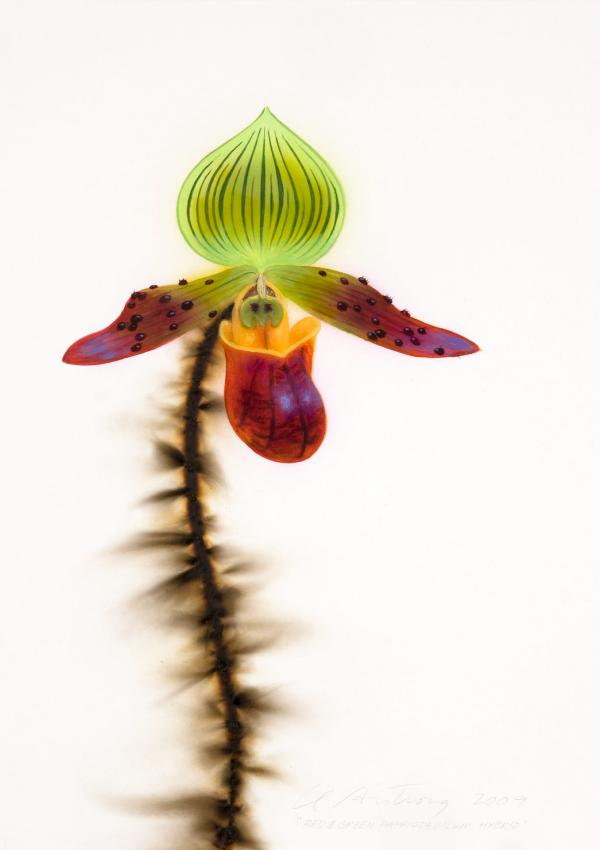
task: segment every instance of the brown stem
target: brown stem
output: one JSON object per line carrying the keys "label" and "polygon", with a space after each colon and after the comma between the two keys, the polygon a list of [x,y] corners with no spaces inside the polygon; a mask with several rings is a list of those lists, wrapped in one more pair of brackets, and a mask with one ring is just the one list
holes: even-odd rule
{"label": "brown stem", "polygon": [[218,335],[220,322],[228,316],[226,310],[206,331],[205,336],[198,348],[185,403],[183,443],[184,447],[184,476],[187,506],[187,515],[192,538],[193,558],[188,576],[201,582],[204,605],[204,613],[200,620],[207,644],[212,647],[215,659],[213,672],[217,680],[224,712],[224,726],[228,764],[224,780],[227,798],[220,800],[216,808],[216,830],[214,846],[220,849],[231,847],[239,842],[240,835],[235,816],[240,812],[239,800],[243,777],[243,755],[242,742],[245,732],[239,709],[242,697],[234,682],[233,671],[235,665],[232,650],[227,646],[225,624],[228,615],[215,566],[205,539],[205,522],[201,490],[202,462],[198,418],[204,396],[203,384]]}

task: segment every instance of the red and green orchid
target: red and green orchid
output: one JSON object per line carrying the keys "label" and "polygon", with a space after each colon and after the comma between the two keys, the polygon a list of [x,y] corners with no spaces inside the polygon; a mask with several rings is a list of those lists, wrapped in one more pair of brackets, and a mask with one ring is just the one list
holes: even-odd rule
{"label": "red and green orchid", "polygon": [[[64,356],[64,362],[80,365],[104,364],[150,351],[195,328],[203,329],[233,306],[231,321],[221,321],[220,336],[226,355],[225,401],[230,422],[241,439],[259,455],[281,462],[295,462],[311,457],[325,437],[326,421],[323,401],[311,378],[314,346],[320,319],[376,345],[416,357],[440,359],[478,352],[478,345],[453,332],[430,325],[393,306],[392,299],[373,288],[366,279],[313,264],[328,251],[338,237],[345,215],[345,195],[336,174],[318,153],[266,109],[254,123],[200,161],[183,184],[177,206],[178,223],[185,240],[200,255],[227,268],[220,272],[164,286],[153,285],[132,293],[119,316],[108,327],[74,342]],[[285,298],[293,301],[317,319],[306,318],[290,329]]]}

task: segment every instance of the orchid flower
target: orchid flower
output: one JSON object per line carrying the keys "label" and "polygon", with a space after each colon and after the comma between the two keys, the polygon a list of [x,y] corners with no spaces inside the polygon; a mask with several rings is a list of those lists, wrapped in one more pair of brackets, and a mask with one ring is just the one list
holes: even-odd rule
{"label": "orchid flower", "polygon": [[[258,455],[283,463],[308,459],[319,447],[325,435],[326,419],[323,401],[312,379],[313,353],[321,319],[372,344],[415,357],[442,358],[470,354],[479,350],[477,345],[459,334],[428,324],[393,306],[391,297],[375,290],[365,278],[313,265],[336,242],[345,216],[345,199],[341,183],[324,159],[266,108],[251,125],[200,161],[184,182],[177,204],[177,217],[182,234],[193,250],[210,261],[227,267],[220,272],[164,286],[152,285],[131,294],[118,318],[106,328],[76,341],[64,355],[64,362],[80,365],[102,364],[141,354],[163,345],[193,329],[206,328],[216,318],[226,359],[225,402],[228,417],[237,435]],[[289,326],[286,297],[313,315]]]}

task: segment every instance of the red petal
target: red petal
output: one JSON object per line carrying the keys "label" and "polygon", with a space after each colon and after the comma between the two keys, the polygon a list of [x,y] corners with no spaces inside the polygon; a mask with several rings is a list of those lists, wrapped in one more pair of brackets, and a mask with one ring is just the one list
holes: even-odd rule
{"label": "red petal", "polygon": [[70,346],[63,358],[66,363],[80,365],[96,365],[110,362],[141,354],[161,346],[180,336],[193,328],[206,326],[234,300],[239,290],[253,281],[256,276],[256,270],[248,266],[230,269],[192,281],[142,290],[131,295],[121,313],[107,328],[84,337]]}
{"label": "red petal", "polygon": [[270,460],[286,463],[293,463],[308,459],[315,453],[323,441],[326,430],[326,416],[322,398],[311,377],[314,344],[319,325],[314,319],[305,319],[296,326],[299,332],[301,326],[304,332],[299,342],[283,354],[233,345],[230,340],[231,324],[224,321],[219,331],[226,357],[225,402],[228,418],[237,435],[256,453]]}
{"label": "red petal", "polygon": [[304,266],[271,266],[265,270],[265,278],[275,284],[290,299],[309,312],[333,325],[379,345],[411,356],[437,358],[459,356],[477,352],[479,348],[475,343],[460,335],[415,318],[393,306],[390,299],[379,292],[367,283],[351,275],[324,268]]}

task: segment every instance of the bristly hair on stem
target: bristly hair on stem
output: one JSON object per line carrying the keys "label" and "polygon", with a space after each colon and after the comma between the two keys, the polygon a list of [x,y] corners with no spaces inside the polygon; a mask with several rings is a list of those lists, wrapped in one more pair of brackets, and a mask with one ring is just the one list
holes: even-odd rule
{"label": "bristly hair on stem", "polygon": [[193,556],[188,575],[191,580],[196,579],[201,583],[205,609],[200,621],[205,630],[205,640],[212,648],[215,660],[214,673],[218,682],[223,709],[226,744],[223,750],[229,758],[224,778],[226,797],[215,801],[215,833],[214,844],[219,850],[239,844],[242,835],[235,819],[240,811],[239,798],[244,777],[243,770],[244,753],[242,744],[245,730],[241,714],[242,696],[233,679],[235,660],[227,643],[225,633],[225,620],[228,614],[223,595],[219,587],[216,571],[204,539],[205,527],[200,490],[200,476],[202,468],[198,420],[203,392],[203,384],[211,354],[218,336],[219,322],[215,322],[208,330],[198,349],[186,401],[184,420],[184,477],[189,525],[192,538]]}
{"label": "bristly hair on stem", "polygon": [[133,547],[154,550],[161,547],[174,554],[177,571],[154,590],[184,604],[186,622],[193,622],[195,644],[200,656],[196,670],[188,679],[188,684],[203,682],[209,694],[202,709],[207,740],[201,742],[205,760],[218,769],[217,788],[194,795],[153,803],[153,811],[185,814],[192,817],[193,836],[186,843],[186,850],[211,846],[220,850],[245,847],[260,850],[245,801],[245,785],[250,775],[272,775],[276,772],[256,765],[249,752],[257,715],[275,708],[257,689],[240,685],[240,659],[271,644],[276,635],[263,620],[257,633],[242,637],[234,617],[241,592],[225,580],[236,575],[236,569],[222,566],[222,552],[211,544],[207,536],[209,525],[205,487],[215,479],[214,465],[205,444],[205,416],[220,405],[206,388],[208,372],[218,337],[220,322],[230,315],[231,307],[215,320],[197,346],[185,391],[185,399],[172,420],[180,432],[175,445],[161,440],[156,445],[163,464],[182,475],[178,486],[159,492],[149,500],[159,504],[171,499],[183,500],[184,512],[176,528],[148,533],[137,540]]}

